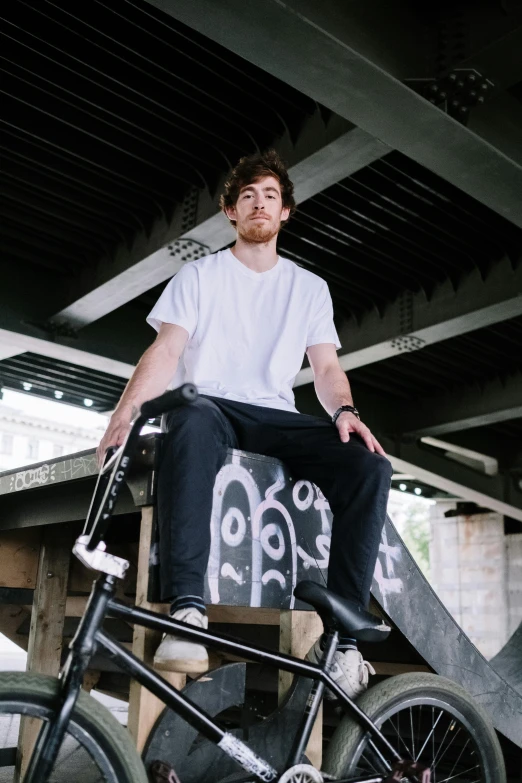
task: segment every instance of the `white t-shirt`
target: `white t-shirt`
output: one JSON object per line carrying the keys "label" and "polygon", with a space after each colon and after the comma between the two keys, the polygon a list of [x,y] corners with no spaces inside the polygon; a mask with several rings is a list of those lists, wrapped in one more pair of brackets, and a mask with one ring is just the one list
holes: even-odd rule
{"label": "white t-shirt", "polygon": [[189,338],[169,387],[175,388],[185,382],[193,382],[201,394],[296,412],[292,387],[307,348],[318,343],[333,343],[337,348],[341,347],[333,321],[333,308],[327,284],[318,276],[281,257],[273,268],[259,274],[243,264],[227,249],[188,263],[171,279],[146,321],[158,331],[162,322],[180,325],[188,331]]}

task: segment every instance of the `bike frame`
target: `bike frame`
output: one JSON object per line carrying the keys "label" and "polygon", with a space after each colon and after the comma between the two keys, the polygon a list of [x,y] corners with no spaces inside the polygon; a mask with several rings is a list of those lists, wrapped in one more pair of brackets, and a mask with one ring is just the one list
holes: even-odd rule
{"label": "bike frame", "polygon": [[[179,637],[256,662],[267,664],[312,681],[305,709],[284,769],[301,762],[326,688],[338,698],[344,708],[371,737],[370,744],[388,774],[392,769],[379,748],[385,749],[396,762],[402,759],[375,724],[333,680],[328,673],[338,643],[338,632],[334,629],[327,631],[325,649],[321,661],[316,664],[264,648],[254,647],[236,638],[195,627],[153,611],[125,604],[115,598],[117,579],[123,577],[126,562],[105,553],[103,539],[121,486],[130,466],[130,456],[136,446],[140,430],[148,418],[165,408],[161,401],[177,392],[171,392],[155,401],[156,408],[142,406],[142,414],[134,422],[124,444],[108,458],[100,473],[82,536],[78,539],[74,552],[84,552],[83,562],[92,552],[90,567],[103,571],[95,582],[84,614],[69,648],[69,654],[60,674],[61,687],[54,717],[41,728],[23,783],[46,783],[55,762],[82,685],[83,677],[95,652],[100,649],[123,670],[237,762],[249,773],[248,780],[276,781],[281,774],[240,740],[222,729],[210,716],[104,631],[102,625],[106,617],[118,618],[133,624]],[[376,775],[346,779],[337,783],[383,783],[383,776]],[[76,549],[81,540],[81,550]]]}

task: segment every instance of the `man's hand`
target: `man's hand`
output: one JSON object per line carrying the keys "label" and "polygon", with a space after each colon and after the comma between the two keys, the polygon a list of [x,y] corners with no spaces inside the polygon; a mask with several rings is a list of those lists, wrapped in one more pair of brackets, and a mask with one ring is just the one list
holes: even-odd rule
{"label": "man's hand", "polygon": [[351,432],[358,434],[363,440],[370,451],[375,452],[386,457],[384,450],[378,441],[372,434],[368,427],[362,422],[351,412],[345,411],[339,415],[335,423],[339,433],[341,441],[345,443],[349,441]]}
{"label": "man's hand", "polygon": [[113,416],[110,421],[107,429],[97,449],[97,459],[100,469],[105,461],[105,455],[108,448],[112,446],[120,446],[123,442],[129,430],[131,419],[121,416],[116,418]]}

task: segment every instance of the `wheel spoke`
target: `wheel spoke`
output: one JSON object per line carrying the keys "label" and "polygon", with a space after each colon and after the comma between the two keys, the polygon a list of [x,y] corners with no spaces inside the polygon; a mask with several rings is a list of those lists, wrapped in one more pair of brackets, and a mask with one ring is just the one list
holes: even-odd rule
{"label": "wheel spoke", "polygon": [[400,711],[397,715],[397,726],[395,726],[392,719],[388,719],[387,724],[388,722],[396,733],[398,741],[397,746],[397,750],[399,753],[401,749],[400,747],[401,743],[409,757],[413,759],[411,751],[401,735],[400,730],[399,721]]}
{"label": "wheel spoke", "polygon": [[432,764],[433,766],[441,761],[444,756],[453,743],[460,731],[460,726],[457,730],[452,736],[445,749],[444,745],[449,732],[454,730],[456,723],[454,719],[452,719],[446,731],[443,739],[439,746],[436,757],[433,759]]}
{"label": "wheel spoke", "polygon": [[444,712],[441,710],[437,719],[433,725],[431,730],[422,747],[417,756],[414,757],[414,761],[416,761],[420,758],[425,747],[431,738],[434,737],[435,730]]}
{"label": "wheel spoke", "polygon": [[468,739],[462,748],[460,753],[448,775],[452,775],[453,771],[454,771],[456,766],[459,762],[462,755],[464,751],[469,744],[470,741],[468,737]]}
{"label": "wheel spoke", "polygon": [[[435,732],[432,732],[432,760],[435,756]],[[434,720],[435,710],[434,706],[431,707],[432,719],[432,725],[433,727]],[[437,783],[436,778],[436,771],[437,770],[433,769],[433,783]]]}
{"label": "wheel spoke", "polygon": [[[481,768],[477,765],[464,771],[461,771],[450,777],[446,777],[438,783],[448,783],[452,780],[463,775],[466,775],[476,770]],[[475,781],[468,781],[465,783],[480,783],[480,778]]]}
{"label": "wheel spoke", "polygon": [[415,739],[413,725],[413,710],[411,706],[410,708],[410,729],[411,733],[412,751],[412,758],[415,759]]}

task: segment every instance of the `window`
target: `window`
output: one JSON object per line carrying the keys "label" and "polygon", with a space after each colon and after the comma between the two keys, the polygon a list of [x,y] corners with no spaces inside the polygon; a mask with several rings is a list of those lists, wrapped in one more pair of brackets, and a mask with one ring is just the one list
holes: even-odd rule
{"label": "window", "polygon": [[64,454],[64,446],[60,444],[54,443],[53,446],[53,450],[52,454],[53,458],[61,456]]}
{"label": "window", "polygon": [[13,452],[13,439],[14,441],[13,435],[6,433],[2,433],[0,436],[0,453],[6,455],[11,455]]}
{"label": "window", "polygon": [[38,455],[39,440],[33,438],[29,438],[27,442],[26,457],[29,459],[36,459]]}

